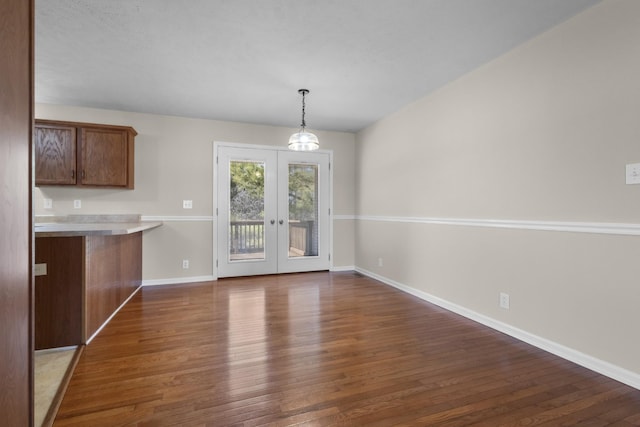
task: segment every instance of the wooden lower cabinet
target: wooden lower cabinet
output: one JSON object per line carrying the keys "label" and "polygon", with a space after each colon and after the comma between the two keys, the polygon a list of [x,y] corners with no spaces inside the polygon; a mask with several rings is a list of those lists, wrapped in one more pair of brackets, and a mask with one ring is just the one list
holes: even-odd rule
{"label": "wooden lower cabinet", "polygon": [[35,263],[47,263],[47,274],[35,277],[35,348],[40,349],[85,344],[119,307],[141,284],[142,268],[142,232],[123,235],[96,235],[61,237],[36,237]]}
{"label": "wooden lower cabinet", "polygon": [[83,310],[82,297],[84,259],[84,237],[51,237],[36,239],[35,264],[47,263],[47,275],[35,276],[35,346],[37,350],[42,349],[75,345],[82,343],[82,314]]}

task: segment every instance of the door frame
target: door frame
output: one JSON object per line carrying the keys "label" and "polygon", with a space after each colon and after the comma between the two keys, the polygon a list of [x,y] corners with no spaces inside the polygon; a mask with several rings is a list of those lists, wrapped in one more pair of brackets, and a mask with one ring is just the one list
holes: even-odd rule
{"label": "door frame", "polygon": [[[212,190],[213,214],[212,238],[213,270],[213,275],[216,279],[220,278],[219,275],[218,261],[219,257],[218,250],[218,235],[217,230],[219,225],[218,220],[218,212],[219,204],[217,190],[219,175],[218,154],[220,147],[254,149],[280,151],[285,152],[289,151],[287,147],[255,144],[249,144],[219,141],[214,141],[213,154],[212,160],[213,164]],[[329,199],[328,201],[329,209],[328,231],[329,235],[329,270],[332,270],[334,261],[333,250],[333,218],[334,214],[333,203],[333,150],[316,150],[317,153],[329,154]]]}

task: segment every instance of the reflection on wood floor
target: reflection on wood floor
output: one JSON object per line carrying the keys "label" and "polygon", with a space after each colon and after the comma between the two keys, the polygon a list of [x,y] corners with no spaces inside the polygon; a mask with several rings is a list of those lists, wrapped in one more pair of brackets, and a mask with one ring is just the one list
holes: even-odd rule
{"label": "reflection on wood floor", "polygon": [[590,425],[640,426],[640,392],[588,370],[358,274],[325,272],[227,279],[207,283],[143,288],[83,352],[56,419],[55,426],[172,425],[250,426],[257,425],[433,426],[572,425],[583,421]]}

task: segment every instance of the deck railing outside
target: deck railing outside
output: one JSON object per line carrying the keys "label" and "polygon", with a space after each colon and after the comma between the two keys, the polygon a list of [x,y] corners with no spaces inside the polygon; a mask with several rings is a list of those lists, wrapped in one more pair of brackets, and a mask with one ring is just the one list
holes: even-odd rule
{"label": "deck railing outside", "polygon": [[245,220],[241,221],[230,221],[230,228],[229,236],[230,244],[230,254],[240,254],[260,252],[264,252],[264,221],[260,220]]}
{"label": "deck railing outside", "polygon": [[[257,253],[264,251],[264,221],[260,220],[244,220],[240,221],[231,221],[229,235],[231,255]],[[315,221],[289,221],[289,248],[290,256],[310,256],[317,255],[317,245],[314,245],[314,227]]]}

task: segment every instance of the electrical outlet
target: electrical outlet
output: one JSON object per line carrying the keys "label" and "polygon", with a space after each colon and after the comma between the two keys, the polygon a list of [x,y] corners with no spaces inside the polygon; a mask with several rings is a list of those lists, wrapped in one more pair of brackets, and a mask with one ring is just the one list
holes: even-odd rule
{"label": "electrical outlet", "polygon": [[183,209],[192,209],[193,207],[193,201],[191,200],[183,200]]}
{"label": "electrical outlet", "polygon": [[82,204],[81,201],[82,200],[75,200],[74,199],[73,204],[74,209],[80,209]]}
{"label": "electrical outlet", "polygon": [[381,267],[383,266],[383,260],[382,258],[378,258],[378,266]]}
{"label": "electrical outlet", "polygon": [[53,205],[52,203],[52,199],[46,198],[43,201],[43,208],[46,209],[52,209]]}
{"label": "electrical outlet", "polygon": [[47,275],[47,264],[45,263],[36,263],[38,264],[34,264],[34,276],[40,276]]}
{"label": "electrical outlet", "polygon": [[184,259],[183,261],[182,259],[182,268],[185,269],[189,269],[189,261],[188,259]]}
{"label": "electrical outlet", "polygon": [[499,298],[499,303],[501,308],[505,309],[509,309],[510,307],[510,299],[509,294],[501,292]]}

